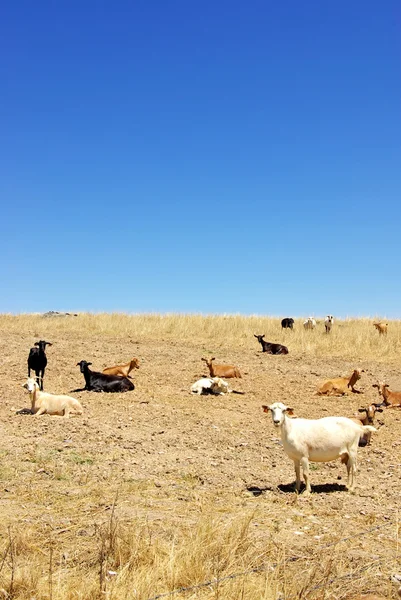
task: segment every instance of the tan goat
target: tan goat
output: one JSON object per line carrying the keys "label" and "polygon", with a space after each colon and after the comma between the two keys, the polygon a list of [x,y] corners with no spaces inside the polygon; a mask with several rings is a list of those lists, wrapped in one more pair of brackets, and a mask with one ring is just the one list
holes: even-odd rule
{"label": "tan goat", "polygon": [[226,365],[212,364],[215,359],[214,357],[210,359],[204,358],[200,359],[207,364],[210,373],[210,377],[235,378],[242,378],[241,374],[239,370],[236,366]]}
{"label": "tan goat", "polygon": [[334,396],[339,395],[343,395],[347,394],[351,392],[356,393],[361,393],[360,391],[355,389],[354,387],[356,383],[361,377],[361,373],[363,371],[355,369],[350,376],[337,378],[326,381],[325,383],[321,385],[318,391],[318,395],[330,395]]}
{"label": "tan goat", "polygon": [[27,382],[22,386],[29,391],[31,403],[31,413],[37,416],[44,414],[63,416],[68,419],[71,412],[81,415],[83,412],[83,408],[79,401],[72,397],[64,395],[54,395],[40,391],[38,383],[32,378],[28,378]]}
{"label": "tan goat", "polygon": [[139,362],[137,358],[133,358],[132,360],[124,364],[106,368],[103,370],[103,374],[122,376],[132,378],[129,374],[134,368],[139,368]]}
{"label": "tan goat", "polygon": [[373,384],[373,387],[377,388],[379,395],[383,400],[385,406],[390,408],[401,407],[401,392],[393,391],[389,390],[389,384],[380,383],[378,384]]}
{"label": "tan goat", "polygon": [[387,335],[387,333],[388,323],[373,323],[374,326],[378,331],[380,335]]}

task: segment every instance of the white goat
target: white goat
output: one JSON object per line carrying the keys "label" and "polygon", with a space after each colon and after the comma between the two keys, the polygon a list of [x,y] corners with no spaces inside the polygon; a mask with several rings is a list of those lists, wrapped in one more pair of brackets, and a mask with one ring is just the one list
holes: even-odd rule
{"label": "white goat", "polygon": [[316,320],[313,318],[312,317],[308,317],[303,323],[304,328],[308,330],[313,330],[316,326]]}
{"label": "white goat", "polygon": [[37,416],[44,414],[65,416],[64,417],[69,419],[70,411],[81,415],[83,412],[83,408],[79,401],[74,398],[64,395],[54,395],[40,391],[37,382],[32,378],[28,378],[27,382],[22,386],[29,391],[31,403],[31,412]]}
{"label": "white goat", "polygon": [[357,452],[360,436],[367,432],[372,432],[376,431],[375,427],[359,425],[347,417],[325,417],[317,420],[307,419],[290,419],[287,415],[293,414],[293,410],[279,401],[269,406],[263,406],[264,413],[271,411],[274,426],[281,429],[281,438],[285,452],[294,462],[296,477],[296,491],[299,492],[301,483],[300,476],[301,465],[305,481],[307,494],[311,492],[309,476],[309,461],[316,462],[329,462],[341,457],[341,461],[346,464],[348,476],[347,486],[349,490],[353,489],[356,478]]}
{"label": "white goat", "polygon": [[202,378],[195,382],[191,387],[191,392],[199,394],[208,394],[222,395],[231,392],[227,383],[222,379],[218,377],[212,378]]}
{"label": "white goat", "polygon": [[325,329],[326,333],[330,333],[331,330],[334,323],[334,317],[331,315],[327,315],[329,316],[326,316],[324,324],[325,324]]}

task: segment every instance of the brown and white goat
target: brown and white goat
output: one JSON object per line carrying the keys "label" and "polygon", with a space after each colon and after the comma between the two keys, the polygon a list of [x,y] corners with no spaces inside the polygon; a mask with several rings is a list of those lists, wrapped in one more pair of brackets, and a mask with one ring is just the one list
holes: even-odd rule
{"label": "brown and white goat", "polygon": [[[356,414],[350,419],[363,425],[369,425],[374,426],[375,416],[376,412],[383,412],[383,409],[378,405],[373,403],[365,408],[359,408],[357,412],[362,414]],[[370,444],[371,436],[371,432],[369,431],[363,434],[360,438],[359,442],[359,446],[363,447]]]}
{"label": "brown and white goat", "polygon": [[133,358],[129,362],[124,364],[106,368],[103,370],[103,374],[122,376],[132,378],[129,374],[134,368],[139,368],[139,362],[137,358]]}
{"label": "brown and white goat", "polygon": [[379,396],[383,399],[383,403],[384,403],[386,407],[392,408],[401,407],[401,392],[393,391],[389,390],[389,384],[380,383],[378,384],[373,384],[373,388],[374,387],[378,389]]}
{"label": "brown and white goat", "polygon": [[228,365],[212,364],[215,359],[214,357],[210,359],[204,358],[200,359],[205,362],[209,369],[210,377],[235,378],[242,378],[241,374],[239,370],[236,366]]}
{"label": "brown and white goat", "polygon": [[376,328],[380,335],[387,335],[388,327],[388,323],[373,323],[374,327]]}
{"label": "brown and white goat", "polygon": [[350,376],[337,378],[326,381],[325,383],[321,385],[318,391],[318,395],[330,395],[334,396],[339,395],[343,395],[347,394],[351,392],[356,393],[361,393],[360,391],[355,389],[354,387],[356,383],[361,377],[361,373],[363,371],[355,369]]}

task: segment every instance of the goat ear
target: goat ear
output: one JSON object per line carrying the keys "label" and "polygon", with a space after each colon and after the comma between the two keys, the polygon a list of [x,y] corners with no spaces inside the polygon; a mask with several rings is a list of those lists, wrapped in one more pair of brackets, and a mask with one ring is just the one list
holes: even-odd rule
{"label": "goat ear", "polygon": [[383,412],[383,409],[381,408],[376,408],[376,412]]}
{"label": "goat ear", "polygon": [[47,346],[52,346],[53,344],[49,342],[45,342],[45,344],[49,345]]}
{"label": "goat ear", "polygon": [[89,366],[90,365],[92,365],[92,363],[90,362],[85,363]]}
{"label": "goat ear", "polygon": [[215,357],[214,357],[210,359],[210,361],[214,361],[215,359]]}
{"label": "goat ear", "polygon": [[285,413],[286,412],[291,416],[293,416],[294,412],[294,409],[290,407],[288,407],[285,409]]}
{"label": "goat ear", "polygon": [[270,407],[266,405],[262,405],[263,412],[269,413],[268,412],[270,411]]}
{"label": "goat ear", "polygon": [[39,342],[35,342],[34,345],[35,346],[39,346]]}
{"label": "goat ear", "polygon": [[384,384],[384,386],[382,387],[389,388],[389,384]]}
{"label": "goat ear", "polygon": [[358,412],[362,412],[360,413],[365,412],[366,412],[366,409],[364,408],[360,408],[359,407]]}
{"label": "goat ear", "polygon": [[379,388],[379,385],[377,384],[373,384],[372,387],[377,388]]}

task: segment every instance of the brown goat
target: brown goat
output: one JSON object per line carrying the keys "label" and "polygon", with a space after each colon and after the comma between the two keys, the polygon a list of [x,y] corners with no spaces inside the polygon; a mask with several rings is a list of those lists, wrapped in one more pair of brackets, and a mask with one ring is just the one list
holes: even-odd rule
{"label": "brown goat", "polygon": [[241,374],[239,370],[236,366],[230,365],[226,365],[212,364],[215,359],[214,357],[210,359],[204,358],[200,359],[205,362],[209,368],[210,376],[211,377],[237,378],[242,378]]}
{"label": "brown goat", "polygon": [[374,326],[378,331],[380,335],[387,335],[387,333],[388,323],[373,323]]}
{"label": "brown goat", "polygon": [[332,379],[327,381],[320,387],[318,391],[318,395],[332,395],[332,396],[348,394],[350,391],[354,393],[361,393],[360,391],[355,389],[354,387],[356,383],[361,377],[361,370],[355,369],[350,376]]}
{"label": "brown goat", "polygon": [[103,374],[122,376],[132,378],[129,374],[131,370],[135,368],[139,368],[139,362],[137,358],[133,358],[132,360],[125,364],[106,368],[103,370]]}
{"label": "brown goat", "polygon": [[[356,414],[350,419],[359,424],[366,425],[370,425],[374,426],[375,414],[377,412],[383,412],[383,409],[379,407],[380,406],[373,403],[365,408],[359,408],[358,411],[361,415]],[[365,432],[360,438],[358,445],[363,447],[370,444],[371,436],[371,432]]]}
{"label": "brown goat", "polygon": [[378,383],[380,384],[373,384],[373,387],[378,388],[378,392],[380,397],[382,397],[385,406],[390,408],[401,407],[401,392],[393,391],[389,390],[389,384]]}

